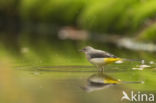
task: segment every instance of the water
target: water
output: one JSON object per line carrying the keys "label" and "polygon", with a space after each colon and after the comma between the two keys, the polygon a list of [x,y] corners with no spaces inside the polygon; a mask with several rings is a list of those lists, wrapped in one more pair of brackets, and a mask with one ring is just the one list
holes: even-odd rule
{"label": "water", "polygon": [[[54,36],[49,36],[47,39],[47,36],[39,35],[36,39],[36,36],[31,36],[34,34],[28,33],[29,35],[24,35],[20,36],[17,45],[9,46],[15,42],[10,40],[11,44],[7,42],[4,47],[1,42],[0,45],[1,49],[0,54],[0,92],[1,90],[0,99],[0,103],[119,103],[123,103],[121,99],[123,95],[123,91],[127,93],[128,96],[131,96],[132,91],[139,95],[142,94],[156,94],[156,80],[155,76],[156,66],[155,54],[141,51],[134,51],[126,50],[122,48],[118,48],[110,44],[105,44],[95,43],[91,41],[85,42],[65,40],[65,41],[54,38]],[[92,65],[88,62],[83,54],[78,51],[86,45],[90,45],[100,49],[105,50],[112,53],[117,56],[129,59],[134,59],[138,61],[127,61],[123,63],[119,64],[111,64],[105,67],[104,73],[98,72],[97,68]],[[131,101],[125,100],[123,102],[129,102]],[[10,47],[12,48],[5,48]]]}
{"label": "water", "polygon": [[[155,93],[155,89],[156,85],[155,83],[156,79],[154,78],[155,76],[155,70],[152,68],[146,68],[143,70],[133,70],[124,64],[114,64],[112,65],[107,67],[103,73],[99,72],[98,73],[96,68],[92,66],[47,66],[41,67],[43,66],[35,67],[16,67],[16,73],[18,74],[17,78],[18,78],[16,82],[18,83],[19,88],[21,88],[21,92],[25,94],[20,96],[27,100],[29,100],[29,103],[41,103],[45,102],[60,103],[96,103],[94,102],[103,103],[120,103],[121,101],[121,97],[123,96],[122,92],[125,91],[129,96],[131,92],[131,91],[145,93]],[[140,82],[138,83],[123,83],[120,81],[135,82]],[[93,84],[89,84],[89,82],[96,82]],[[125,102],[129,102],[130,101],[124,100]],[[25,98],[28,96],[30,98]]]}

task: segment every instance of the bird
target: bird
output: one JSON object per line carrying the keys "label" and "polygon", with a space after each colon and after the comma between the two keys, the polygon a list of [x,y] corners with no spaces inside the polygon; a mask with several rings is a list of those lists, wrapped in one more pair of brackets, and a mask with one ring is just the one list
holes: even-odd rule
{"label": "bird", "polygon": [[85,53],[86,57],[91,64],[96,65],[96,67],[103,71],[104,70],[104,66],[107,64],[110,64],[116,62],[122,62],[124,59],[118,57],[112,54],[105,51],[99,50],[94,48],[90,46],[86,46],[86,47],[80,50],[81,52]]}

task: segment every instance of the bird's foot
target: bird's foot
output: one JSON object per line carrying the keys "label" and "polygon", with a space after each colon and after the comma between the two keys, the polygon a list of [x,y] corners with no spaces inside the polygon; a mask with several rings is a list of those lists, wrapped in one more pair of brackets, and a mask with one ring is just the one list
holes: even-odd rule
{"label": "bird's foot", "polygon": [[98,69],[98,72],[104,72],[104,67],[102,67]]}

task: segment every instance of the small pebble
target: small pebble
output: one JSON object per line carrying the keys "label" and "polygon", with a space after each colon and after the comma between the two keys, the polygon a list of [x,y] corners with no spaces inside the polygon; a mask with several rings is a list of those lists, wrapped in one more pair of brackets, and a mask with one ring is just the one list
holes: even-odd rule
{"label": "small pebble", "polygon": [[124,62],[122,61],[118,60],[120,61],[116,61],[115,63],[119,64]]}
{"label": "small pebble", "polygon": [[145,68],[131,68],[134,70],[143,70]]}
{"label": "small pebble", "polygon": [[143,68],[151,67],[152,66],[146,65],[141,65],[138,67]]}
{"label": "small pebble", "polygon": [[151,61],[148,63],[153,64],[154,64],[154,61]]}

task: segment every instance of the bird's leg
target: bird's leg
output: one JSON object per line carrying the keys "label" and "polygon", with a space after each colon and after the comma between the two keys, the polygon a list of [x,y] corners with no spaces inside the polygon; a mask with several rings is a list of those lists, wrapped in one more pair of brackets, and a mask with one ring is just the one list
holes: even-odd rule
{"label": "bird's leg", "polygon": [[102,66],[102,72],[104,72],[104,66]]}
{"label": "bird's leg", "polygon": [[96,64],[97,70],[97,72],[100,72],[99,66],[97,65]]}
{"label": "bird's leg", "polygon": [[103,67],[101,65],[98,70],[100,71],[98,72],[103,72]]}
{"label": "bird's leg", "polygon": [[98,67],[98,72],[103,72],[104,70],[104,66],[102,66],[96,65],[97,69]]}
{"label": "bird's leg", "polygon": [[104,72],[104,66],[100,66],[99,71],[100,72]]}
{"label": "bird's leg", "polygon": [[98,68],[98,72],[100,73],[101,72],[101,68]]}

